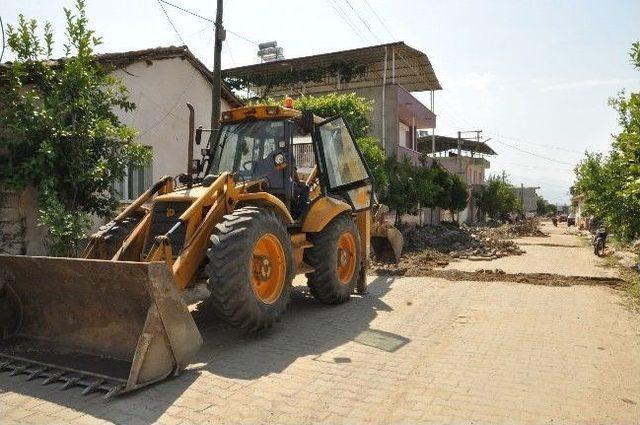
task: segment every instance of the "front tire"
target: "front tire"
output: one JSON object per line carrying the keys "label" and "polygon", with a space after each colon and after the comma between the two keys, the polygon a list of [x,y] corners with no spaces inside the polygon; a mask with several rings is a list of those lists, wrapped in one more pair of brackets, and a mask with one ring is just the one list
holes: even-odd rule
{"label": "front tire", "polygon": [[305,261],[314,268],[313,272],[307,274],[309,288],[312,295],[321,302],[327,304],[339,304],[348,301],[355,288],[361,273],[362,262],[361,253],[360,236],[355,222],[349,217],[345,215],[340,215],[332,221],[320,232],[308,235],[313,245],[305,251]]}
{"label": "front tire", "polygon": [[209,262],[206,268],[208,276],[208,287],[211,293],[208,303],[217,314],[232,325],[251,331],[256,331],[270,327],[284,312],[290,299],[294,268],[291,242],[285,226],[273,211],[264,208],[252,207],[243,207],[224,217],[224,221],[216,226],[216,230],[211,237],[211,246],[208,251]]}

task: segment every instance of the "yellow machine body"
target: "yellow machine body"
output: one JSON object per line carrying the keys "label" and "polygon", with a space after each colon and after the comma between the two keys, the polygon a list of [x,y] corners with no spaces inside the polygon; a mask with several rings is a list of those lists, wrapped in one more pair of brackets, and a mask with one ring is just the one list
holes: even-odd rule
{"label": "yellow machine body", "polygon": [[[164,177],[124,209],[115,219],[92,236],[81,259],[0,255],[0,369],[32,378],[44,378],[46,383],[58,382],[65,386],[79,385],[85,387],[85,392],[100,390],[112,395],[133,390],[176,374],[186,366],[202,344],[202,339],[180,292],[202,280],[203,267],[214,228],[238,207],[259,206],[273,210],[289,230],[296,274],[314,271],[305,261],[305,251],[313,246],[308,236],[323,230],[337,216],[348,215],[357,223],[364,270],[368,261],[373,223],[369,207],[358,210],[343,200],[324,194],[321,189],[317,165],[306,177],[306,183],[311,187],[308,212],[295,221],[282,199],[270,193],[263,180],[238,181],[228,172],[223,172],[206,182],[175,187],[173,178]],[[245,107],[223,113],[223,123],[251,120],[280,120],[300,117],[300,111],[276,107]],[[114,238],[118,228],[121,239]]]}

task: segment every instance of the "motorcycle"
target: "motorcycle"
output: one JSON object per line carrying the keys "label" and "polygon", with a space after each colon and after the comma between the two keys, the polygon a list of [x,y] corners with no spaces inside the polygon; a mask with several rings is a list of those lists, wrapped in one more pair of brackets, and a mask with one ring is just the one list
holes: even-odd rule
{"label": "motorcycle", "polygon": [[596,230],[595,235],[593,239],[594,253],[595,255],[600,256],[604,255],[605,245],[607,234],[607,230],[603,227],[601,227]]}

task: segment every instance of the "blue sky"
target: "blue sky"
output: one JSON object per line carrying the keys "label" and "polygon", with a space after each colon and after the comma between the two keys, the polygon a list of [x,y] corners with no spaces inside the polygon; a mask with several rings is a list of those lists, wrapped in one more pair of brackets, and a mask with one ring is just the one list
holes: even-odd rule
{"label": "blue sky", "polygon": [[[607,104],[607,99],[622,89],[640,91],[640,73],[631,67],[627,53],[632,42],[640,40],[640,1],[553,1],[549,0],[527,1],[508,0],[482,1],[354,0],[274,1],[226,0],[225,5],[225,25],[229,31],[223,52],[223,68],[258,62],[255,43],[276,40],[284,49],[285,58],[400,40],[428,54],[444,89],[435,95],[439,134],[454,135],[456,131],[481,129],[499,155],[491,159],[491,172],[506,170],[514,184],[541,186],[539,193],[554,202],[567,202],[573,167],[586,149],[605,151],[617,129],[616,115]],[[157,0],[87,0],[89,17],[93,26],[104,39],[100,52],[123,51],[182,43],[165,16]],[[5,22],[15,22],[18,13],[53,23],[59,42],[57,53],[61,55],[64,24],[63,6],[71,6],[71,1],[2,0],[0,14]],[[212,65],[212,25],[165,5],[166,10],[182,38],[204,63]],[[215,16],[215,0],[173,0],[178,4],[208,17]],[[428,95],[417,94],[428,106]]]}

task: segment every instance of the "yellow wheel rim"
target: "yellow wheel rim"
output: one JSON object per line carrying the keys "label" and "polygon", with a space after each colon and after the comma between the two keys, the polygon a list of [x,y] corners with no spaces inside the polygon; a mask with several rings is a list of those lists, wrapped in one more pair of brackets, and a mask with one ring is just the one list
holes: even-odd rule
{"label": "yellow wheel rim", "polygon": [[350,284],[356,269],[356,243],[355,238],[351,232],[345,232],[340,237],[338,241],[337,258],[337,272],[339,280],[343,284]]}
{"label": "yellow wheel rim", "polygon": [[281,243],[277,237],[270,233],[266,233],[255,244],[251,263],[252,273],[252,288],[257,297],[264,303],[271,304],[275,302],[281,294],[284,286],[286,267],[284,250]]}

